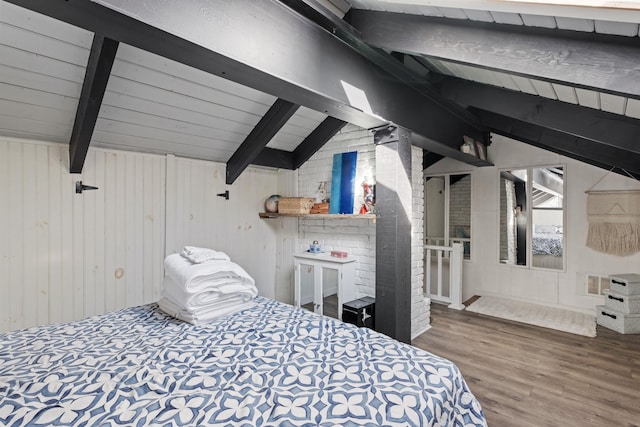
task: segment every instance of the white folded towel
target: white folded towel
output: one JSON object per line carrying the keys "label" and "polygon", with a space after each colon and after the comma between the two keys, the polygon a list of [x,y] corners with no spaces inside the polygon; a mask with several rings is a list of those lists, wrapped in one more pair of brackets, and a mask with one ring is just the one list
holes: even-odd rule
{"label": "white folded towel", "polygon": [[251,300],[259,294],[256,286],[248,283],[234,281],[230,278],[229,283],[221,284],[203,285],[202,289],[196,293],[191,293],[185,292],[184,287],[176,283],[170,276],[166,276],[163,283],[162,295],[172,301],[179,307],[190,313],[196,312],[207,307],[213,307],[222,302],[234,301],[243,303]]}
{"label": "white folded towel", "polygon": [[187,259],[193,263],[200,263],[217,260],[222,261],[230,261],[229,257],[226,253],[218,251],[213,250],[208,248],[204,248],[191,246],[185,246],[182,250],[180,254]]}
{"label": "white folded towel", "polygon": [[247,302],[229,301],[215,305],[216,307],[200,310],[195,313],[190,313],[184,310],[167,298],[162,298],[158,303],[160,309],[170,316],[195,325],[200,325],[211,321],[218,318],[236,313],[252,307],[255,303],[253,299]]}
{"label": "white folded towel", "polygon": [[165,259],[164,264],[166,273],[179,285],[183,287],[185,293],[193,294],[199,292],[204,289],[236,283],[255,285],[255,281],[244,269],[237,264],[231,261],[206,262],[195,265],[179,254],[172,254]]}

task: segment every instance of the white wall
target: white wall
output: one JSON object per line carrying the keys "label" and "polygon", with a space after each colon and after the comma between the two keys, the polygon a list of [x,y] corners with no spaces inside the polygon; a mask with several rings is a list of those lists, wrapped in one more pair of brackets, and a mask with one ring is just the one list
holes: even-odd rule
{"label": "white wall", "polygon": [[[77,319],[124,307],[153,301],[158,298],[163,271],[165,210],[164,200],[165,180],[164,157],[93,149],[88,152],[83,174],[74,175],[68,174],[68,146],[7,138],[0,138],[0,233],[0,331],[4,331]],[[101,189],[75,194],[75,180]]]}
{"label": "white wall", "polygon": [[425,297],[424,288],[424,215],[425,208],[424,197],[424,181],[422,168],[423,150],[417,147],[412,147],[412,177],[411,175],[413,196],[412,217],[411,255],[412,259],[411,266],[411,274],[412,278],[411,287],[412,302],[411,313],[411,335],[412,339],[430,328],[430,299]]}
{"label": "white wall", "polygon": [[[287,268],[277,267],[277,257],[288,251],[286,241],[291,239],[292,231],[279,235],[279,228],[258,217],[266,197],[277,192],[282,173],[261,168],[248,168],[232,186],[225,186],[225,165],[216,163],[158,155],[90,148],[82,174],[68,174],[68,145],[2,137],[0,141],[0,264],[0,331],[4,331],[77,319],[117,309],[157,301],[161,291],[164,256],[188,244],[213,247],[226,252],[255,278],[261,295],[285,299],[291,288],[291,275]],[[100,188],[75,195],[75,180]],[[215,196],[226,189],[230,190],[230,201]]]}
{"label": "white wall", "polygon": [[[494,134],[492,144],[489,148],[489,159],[496,167],[471,168],[467,165],[450,159],[444,159],[427,169],[426,173],[472,172],[472,260],[464,262],[463,283],[463,298],[466,299],[474,295],[498,295],[548,305],[560,306],[580,310],[593,310],[595,305],[602,303],[602,297],[586,295],[585,278],[587,274],[606,276],[617,273],[640,272],[640,254],[627,257],[619,257],[600,253],[586,247],[588,225],[586,212],[587,198],[586,192],[604,176],[606,177],[593,189],[605,190],[640,189],[640,182],[543,150]],[[566,246],[566,272],[505,265],[500,265],[498,259],[499,169],[549,165],[560,164],[566,165]]]}
{"label": "white wall", "polygon": [[[336,250],[346,251],[357,260],[354,282],[357,288],[358,296],[375,296],[375,259],[376,253],[375,224],[373,220],[365,219],[324,219],[307,218],[298,220],[298,253],[305,250],[316,239],[325,251]],[[368,130],[348,125],[329,141],[304,164],[298,169],[298,196],[314,197],[320,181],[327,181],[327,195],[330,194],[333,155],[341,152],[357,151],[356,184],[354,199],[354,210],[359,208],[363,201],[363,192],[360,186],[366,175],[370,184],[375,177],[375,148],[372,135]]]}
{"label": "white wall", "polygon": [[[366,219],[325,219],[305,218],[298,220],[298,251],[306,250],[314,240],[318,240],[325,250],[335,249],[345,251],[356,258],[355,275],[355,283],[359,296],[375,296],[376,240],[375,221]],[[327,181],[330,185],[333,154],[350,151],[358,151],[354,208],[356,213],[362,203],[363,191],[359,184],[367,177],[369,183],[375,182],[375,147],[372,134],[367,130],[348,125],[307,161],[299,170],[298,196],[314,197],[320,181]],[[412,155],[413,217],[412,244],[412,283],[411,322],[412,338],[429,328],[430,301],[424,298],[423,285],[423,246],[424,196],[422,166],[422,150],[413,146]],[[292,218],[283,218],[279,221],[290,221]]]}
{"label": "white wall", "polygon": [[[268,196],[277,192],[278,176],[276,171],[263,168],[247,168],[231,186],[226,186],[226,164],[167,156],[167,254],[178,252],[186,245],[209,247],[226,252],[232,260],[240,265],[255,279],[259,294],[273,299],[276,293],[276,241],[277,231],[264,220],[259,218],[258,213],[264,210],[264,201]],[[223,193],[227,188],[230,193],[229,201],[216,195]]]}

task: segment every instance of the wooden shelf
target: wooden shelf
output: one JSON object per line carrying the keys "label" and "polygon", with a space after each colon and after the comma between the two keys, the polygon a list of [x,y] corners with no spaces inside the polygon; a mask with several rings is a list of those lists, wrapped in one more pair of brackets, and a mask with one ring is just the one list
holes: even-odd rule
{"label": "wooden shelf", "polygon": [[314,219],[368,219],[375,220],[376,216],[373,214],[290,214],[276,213],[260,212],[259,214],[260,218],[267,219],[272,218],[287,217],[309,218]]}

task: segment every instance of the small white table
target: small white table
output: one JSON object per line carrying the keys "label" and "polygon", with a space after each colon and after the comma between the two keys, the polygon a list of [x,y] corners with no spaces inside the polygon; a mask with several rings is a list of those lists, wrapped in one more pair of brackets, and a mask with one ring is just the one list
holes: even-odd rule
{"label": "small white table", "polygon": [[294,306],[301,307],[301,265],[313,266],[313,291],[314,312],[323,314],[323,269],[337,270],[338,284],[337,282],[338,315],[338,319],[342,321],[342,303],[356,299],[356,292],[354,283],[355,269],[355,259],[351,257],[343,258],[333,257],[328,253],[321,253],[317,254],[306,252],[294,254],[294,269],[295,275],[294,298]]}

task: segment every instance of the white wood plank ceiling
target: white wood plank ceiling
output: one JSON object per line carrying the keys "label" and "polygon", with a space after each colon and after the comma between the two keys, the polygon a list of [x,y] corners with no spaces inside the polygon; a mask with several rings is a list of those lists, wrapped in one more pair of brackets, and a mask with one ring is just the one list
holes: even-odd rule
{"label": "white wood plank ceiling", "polygon": [[[573,10],[562,9],[564,17],[550,15],[555,9],[539,5],[527,5],[539,14],[530,14],[480,9],[484,7],[506,8],[495,1],[470,1],[466,0],[421,2],[417,0],[397,1],[369,0],[349,0],[353,8],[429,16],[494,23],[599,33],[632,37],[639,37],[640,27],[639,22],[620,22],[608,20],[569,16],[570,15],[581,16]],[[540,96],[640,119],[640,101],[635,99],[524,77],[508,73],[433,58],[423,58],[431,70],[442,74]],[[639,19],[638,13],[624,13],[608,10],[592,9],[589,15],[612,19]],[[447,5],[472,6],[477,8],[456,8],[443,6]]]}
{"label": "white wood plank ceiling", "polygon": [[[226,162],[276,99],[272,96],[120,43],[92,140],[92,146],[155,153],[171,153],[181,156]],[[4,2],[0,1],[0,133],[7,136],[62,142],[69,142],[93,36],[90,32]],[[268,147],[291,151],[325,119],[326,115],[301,107],[270,142]]]}

